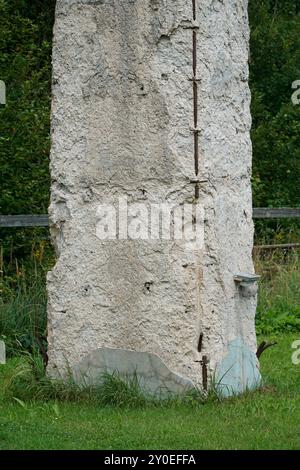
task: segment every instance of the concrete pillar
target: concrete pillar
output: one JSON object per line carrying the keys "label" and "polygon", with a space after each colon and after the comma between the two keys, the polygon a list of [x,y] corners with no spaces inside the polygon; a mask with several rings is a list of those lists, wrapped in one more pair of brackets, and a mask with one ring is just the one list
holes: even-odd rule
{"label": "concrete pillar", "polygon": [[[223,390],[241,391],[256,384],[260,378],[255,357],[256,342],[254,325],[256,294],[252,255],[253,232],[251,187],[250,96],[248,84],[248,52],[249,32],[246,0],[223,2],[215,0],[57,0],[53,58],[52,148],[51,157],[52,191],[50,211],[52,236],[57,250],[57,264],[48,276],[49,372],[64,373],[67,368],[75,369],[91,353],[102,348],[114,348],[155,354],[174,372],[203,387],[213,376]],[[194,240],[156,232],[161,204],[167,204],[180,212],[183,207],[194,211],[192,222],[184,218],[185,228],[199,229]],[[126,220],[125,207],[129,214]]]}

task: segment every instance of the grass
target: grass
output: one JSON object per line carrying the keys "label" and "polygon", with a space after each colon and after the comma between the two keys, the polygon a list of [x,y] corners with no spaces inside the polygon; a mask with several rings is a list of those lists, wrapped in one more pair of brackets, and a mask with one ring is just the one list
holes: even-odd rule
{"label": "grass", "polygon": [[278,345],[264,353],[262,357],[262,371],[265,382],[264,388],[260,391],[224,401],[210,399],[205,403],[193,400],[185,403],[174,402],[166,404],[143,403],[135,407],[109,405],[91,400],[81,402],[50,400],[23,401],[18,398],[0,401],[0,449],[174,449],[300,449],[300,366],[293,365],[291,361],[291,345],[300,335],[286,335],[278,338]]}
{"label": "grass", "polygon": [[256,269],[262,275],[257,320],[257,327],[261,340],[277,339],[277,346],[267,350],[260,358],[264,384],[261,390],[238,397],[220,401],[213,393],[205,401],[201,395],[162,402],[145,398],[135,384],[128,386],[115,377],[107,377],[102,389],[80,388],[71,381],[65,384],[45,378],[42,359],[38,352],[46,332],[46,298],[44,284],[44,267],[35,264],[33,268],[17,268],[14,274],[0,278],[0,289],[2,296],[0,303],[0,334],[5,340],[8,347],[9,360],[6,366],[0,366],[0,449],[187,449],[300,449],[300,366],[293,365],[291,360],[293,340],[300,339],[300,280],[299,257],[296,253],[283,255],[274,252],[271,256],[256,259]]}
{"label": "grass", "polygon": [[47,268],[47,264],[43,265],[34,259],[30,259],[30,261],[19,267],[16,262],[15,269],[10,268],[7,274],[0,269],[0,340],[5,340],[8,356],[14,356],[26,350],[30,352],[46,348],[46,312],[47,298],[45,286],[45,282]]}

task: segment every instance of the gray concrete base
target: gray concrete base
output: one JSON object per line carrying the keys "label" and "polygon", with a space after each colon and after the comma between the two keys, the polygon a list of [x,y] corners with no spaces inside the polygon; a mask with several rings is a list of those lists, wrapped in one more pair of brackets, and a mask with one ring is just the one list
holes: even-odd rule
{"label": "gray concrete base", "polygon": [[157,396],[164,399],[172,394],[183,394],[193,390],[195,387],[192,381],[170,371],[157,355],[150,353],[108,348],[101,348],[92,352],[81,361],[74,370],[74,377],[76,382],[88,385],[101,385],[105,374],[116,374],[124,380],[130,382],[132,379],[137,377],[139,385],[145,393]]}

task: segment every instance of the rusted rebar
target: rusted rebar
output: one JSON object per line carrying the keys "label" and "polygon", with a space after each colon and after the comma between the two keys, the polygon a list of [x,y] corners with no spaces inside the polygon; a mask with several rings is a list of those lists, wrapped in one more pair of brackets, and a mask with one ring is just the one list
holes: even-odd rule
{"label": "rusted rebar", "polygon": [[203,333],[200,333],[199,337],[198,346],[198,352],[201,352],[202,351],[203,343],[203,335],[204,337]]}
{"label": "rusted rebar", "polygon": [[202,369],[202,385],[204,390],[207,391],[208,389],[208,367],[207,367],[209,362],[207,356],[203,356],[202,359],[201,363]]}

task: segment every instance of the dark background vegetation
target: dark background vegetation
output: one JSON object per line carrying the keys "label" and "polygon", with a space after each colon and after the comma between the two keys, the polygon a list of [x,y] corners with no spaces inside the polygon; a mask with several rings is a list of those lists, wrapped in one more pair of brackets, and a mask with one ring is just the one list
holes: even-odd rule
{"label": "dark background vegetation", "polygon": [[[253,203],[255,207],[300,207],[300,192],[299,188],[300,178],[300,106],[293,105],[291,99],[292,91],[291,87],[293,82],[300,79],[300,0],[250,0],[249,7],[251,34],[250,81],[252,95],[252,108],[253,126],[252,131],[253,153]],[[258,240],[293,241],[299,240],[299,223],[292,220],[286,221],[256,222],[256,235]]]}
{"label": "dark background vegetation", "polygon": [[[51,55],[55,0],[0,0],[0,79],[7,84],[7,106],[0,106],[0,214],[38,214],[47,213],[50,183],[49,169],[51,82]],[[47,231],[39,229],[16,230],[12,229],[0,229],[0,238],[5,260],[15,258],[19,259],[30,254],[33,245],[39,244],[41,239],[47,237]]]}

